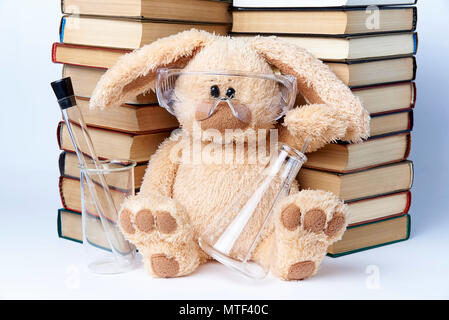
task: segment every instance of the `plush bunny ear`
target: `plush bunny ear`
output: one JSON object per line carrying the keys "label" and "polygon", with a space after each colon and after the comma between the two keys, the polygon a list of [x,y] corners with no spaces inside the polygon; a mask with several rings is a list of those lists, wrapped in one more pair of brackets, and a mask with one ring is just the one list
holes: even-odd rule
{"label": "plush bunny ear", "polygon": [[121,57],[112,68],[109,69],[101,78],[93,92],[90,102],[90,108],[102,108],[120,104],[130,97],[138,95],[143,93],[154,87],[157,69],[163,67],[176,67],[183,68],[192,57],[214,37],[212,34],[194,29],[191,29],[169,37],[163,38]]}
{"label": "plush bunny ear", "polygon": [[340,124],[346,128],[343,135],[331,139],[342,139],[350,141],[358,141],[369,136],[369,115],[362,106],[358,98],[354,96],[349,88],[331,71],[329,67],[319,60],[306,50],[275,37],[255,37],[252,41],[252,47],[260,55],[265,58],[268,63],[278,68],[284,74],[292,75],[296,77],[299,91],[309,104],[314,105],[323,105],[328,109],[325,113],[334,115],[336,125]]}

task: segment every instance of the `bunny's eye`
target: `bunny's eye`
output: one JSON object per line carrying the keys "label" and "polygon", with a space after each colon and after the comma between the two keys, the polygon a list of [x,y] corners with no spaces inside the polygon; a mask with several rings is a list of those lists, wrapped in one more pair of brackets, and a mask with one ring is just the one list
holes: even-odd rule
{"label": "bunny's eye", "polygon": [[218,98],[220,95],[220,91],[218,86],[217,85],[213,85],[212,87],[211,85],[210,91],[210,95],[215,98]]}
{"label": "bunny's eye", "polygon": [[231,99],[234,98],[235,94],[235,89],[231,87],[227,89],[226,96]]}

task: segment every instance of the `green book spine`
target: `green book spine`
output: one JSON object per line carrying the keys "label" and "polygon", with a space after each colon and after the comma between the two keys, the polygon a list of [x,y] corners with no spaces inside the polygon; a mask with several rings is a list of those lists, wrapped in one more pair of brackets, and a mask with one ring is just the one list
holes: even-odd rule
{"label": "green book spine", "polygon": [[[406,237],[402,239],[397,240],[378,244],[373,246],[366,247],[350,251],[334,254],[328,253],[327,255],[330,257],[335,258],[355,253],[364,251],[381,247],[388,245],[405,241],[409,239],[411,231],[411,218],[409,214],[406,215],[407,219],[407,226]],[[403,216],[400,216],[373,222],[348,228],[349,229],[356,228],[376,223],[380,223],[384,221],[401,218]]]}
{"label": "green book spine", "polygon": [[62,214],[66,213],[79,215],[81,221],[81,213],[69,210],[63,208],[59,208],[61,209],[58,209],[57,218],[57,228],[58,236],[61,238],[73,241],[80,243],[84,243],[82,241],[82,239],[78,239],[70,237],[67,236],[63,234],[62,225]]}

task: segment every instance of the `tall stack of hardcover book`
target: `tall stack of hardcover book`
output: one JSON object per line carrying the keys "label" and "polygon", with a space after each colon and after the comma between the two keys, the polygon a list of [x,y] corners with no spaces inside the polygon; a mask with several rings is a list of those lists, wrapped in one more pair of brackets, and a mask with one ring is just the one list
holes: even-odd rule
{"label": "tall stack of hardcover book", "polygon": [[[234,0],[232,34],[236,37],[246,37],[256,35],[276,35],[307,49],[325,62],[362,102],[371,115],[371,137],[361,144],[333,143],[308,156],[308,161],[297,177],[301,188],[330,190],[348,204],[350,216],[348,229],[341,240],[330,247],[328,252],[330,256],[339,256],[408,239],[410,232],[410,217],[408,213],[411,199],[410,190],[413,178],[413,163],[407,160],[410,151],[416,88],[414,82],[416,67],[417,34],[415,33],[417,17],[416,0],[264,0],[260,1]],[[306,103],[299,98],[298,103]]]}
{"label": "tall stack of hardcover book", "polygon": [[[89,98],[100,77],[121,55],[163,37],[193,28],[201,29],[223,35],[229,32],[231,25],[231,15],[229,11],[229,3],[225,1],[181,0],[139,0],[135,1],[79,0],[61,0],[62,16],[60,28],[60,41],[52,46],[52,62],[63,64],[62,77],[71,77],[78,105],[90,130],[90,134],[98,156],[104,159],[131,159],[138,163],[135,169],[135,189],[139,188],[150,156],[155,152],[159,143],[169,136],[171,131],[178,126],[178,121],[164,109],[158,106],[156,97],[154,93],[136,96],[122,106],[102,111],[88,109]],[[57,125],[57,137],[59,146],[62,151],[59,160],[60,175],[59,184],[62,206],[58,211],[58,233],[60,237],[82,242],[81,215],[80,171],[77,166],[78,162],[66,127],[62,122]]]}

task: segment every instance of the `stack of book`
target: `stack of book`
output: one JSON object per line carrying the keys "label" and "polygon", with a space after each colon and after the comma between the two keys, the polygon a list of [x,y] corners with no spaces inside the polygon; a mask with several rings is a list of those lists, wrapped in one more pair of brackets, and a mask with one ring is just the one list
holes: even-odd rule
{"label": "stack of book", "polygon": [[[103,159],[134,159],[138,164],[135,169],[135,189],[139,189],[149,158],[156,150],[158,146],[178,124],[177,120],[164,109],[158,106],[155,94],[151,93],[134,97],[121,106],[102,111],[88,109],[88,104],[90,96],[100,77],[123,54],[163,37],[193,28],[201,29],[223,35],[229,32],[231,25],[231,15],[229,11],[229,3],[225,1],[181,0],[138,0],[134,1],[78,0],[61,0],[62,16],[60,28],[60,42],[53,44],[52,51],[52,62],[63,64],[62,77],[71,77],[78,105],[90,130],[90,134],[98,156]],[[81,210],[80,172],[77,166],[78,162],[65,124],[61,122],[57,127],[57,137],[59,146],[62,151],[59,160],[60,175],[59,182],[59,190],[63,209],[58,209],[58,233],[60,237],[76,241],[82,241]]]}
{"label": "stack of book", "polygon": [[414,82],[416,67],[417,34],[415,33],[417,17],[416,0],[328,0],[324,1],[308,0],[266,0],[260,1],[234,0],[232,34],[236,37],[246,37],[256,35],[276,35],[309,50],[318,58],[324,61],[337,75],[361,100],[371,116],[371,137],[364,142],[357,144],[340,143],[330,144],[308,156],[308,161],[298,175],[300,188],[330,190],[348,204],[350,216],[348,229],[341,240],[328,249],[329,256],[339,256],[408,239],[410,232],[410,217],[408,213],[411,199],[410,190],[413,178],[413,163],[407,160],[410,151],[416,88]]}
{"label": "stack of book", "polygon": [[[417,12],[415,0],[264,0],[260,1],[234,0],[232,14],[232,36],[247,37],[257,35],[275,35],[307,49],[325,62],[362,102],[371,115],[371,138],[360,144],[335,143],[309,155],[309,161],[297,177],[302,188],[331,190],[348,204],[350,215],[349,227],[342,240],[329,247],[329,255],[338,256],[408,239],[410,232],[410,217],[408,213],[411,199],[410,190],[413,178],[413,164],[407,160],[410,150],[416,89],[415,85],[417,38],[416,30]],[[88,101],[92,91],[102,74],[115,63],[120,56],[157,39],[193,27],[225,35],[230,29],[231,19],[226,2],[194,0],[145,0],[126,2],[63,0],[62,7],[63,16],[60,31],[60,42],[53,45],[52,58],[54,62],[63,64],[63,76],[72,78],[79,105],[90,128],[99,157],[133,159],[139,163],[135,171],[136,190],[138,189],[148,160],[159,144],[177,125],[177,121],[158,105],[154,93],[134,97],[123,106],[100,112],[88,110]],[[58,230],[61,237],[80,241],[81,237],[79,172],[71,143],[63,124],[58,124],[58,143],[63,152],[59,160],[61,175],[59,184],[63,207],[58,214]],[[298,105],[305,102],[298,96]]]}

